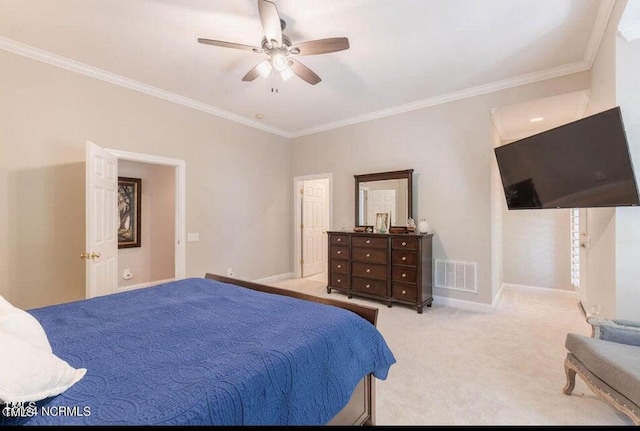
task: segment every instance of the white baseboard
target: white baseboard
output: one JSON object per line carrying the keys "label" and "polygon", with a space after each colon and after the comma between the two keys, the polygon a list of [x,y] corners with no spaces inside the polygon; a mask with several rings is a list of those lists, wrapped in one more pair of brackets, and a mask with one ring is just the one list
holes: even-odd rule
{"label": "white baseboard", "polygon": [[254,280],[252,281],[256,283],[267,284],[275,282],[294,278],[295,276],[296,275],[292,272],[288,272],[290,273],[285,273],[277,275],[259,279]]}
{"label": "white baseboard", "polygon": [[535,290],[549,292],[555,292],[560,294],[575,295],[577,292],[571,289],[562,289],[547,287],[536,286],[519,284],[509,283],[503,283],[500,290],[506,287],[512,287],[520,289],[531,290]]}
{"label": "white baseboard", "polygon": [[434,304],[453,307],[466,310],[479,312],[486,313],[494,313],[494,307],[490,304],[485,304],[476,302],[457,299],[446,297],[438,296],[434,296]]}
{"label": "white baseboard", "polygon": [[143,288],[154,286],[170,282],[177,280],[175,278],[171,278],[169,279],[159,280],[150,282],[142,283],[134,285],[118,287],[116,292],[121,292],[133,290]]}
{"label": "white baseboard", "polygon": [[506,288],[513,288],[527,290],[536,290],[540,292],[555,293],[562,295],[576,296],[576,292],[572,290],[568,290],[544,287],[517,284],[507,283],[503,283],[493,299],[491,304],[486,304],[439,296],[434,296],[434,303],[441,305],[473,311],[488,313],[493,313],[497,307]]}

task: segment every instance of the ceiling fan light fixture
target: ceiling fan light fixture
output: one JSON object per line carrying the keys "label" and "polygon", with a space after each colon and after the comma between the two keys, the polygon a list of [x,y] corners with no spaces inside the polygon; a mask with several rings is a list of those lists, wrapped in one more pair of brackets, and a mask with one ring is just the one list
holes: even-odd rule
{"label": "ceiling fan light fixture", "polygon": [[267,78],[269,75],[272,69],[272,65],[271,64],[268,60],[263,60],[256,68],[258,72],[262,77]]}
{"label": "ceiling fan light fixture", "polygon": [[283,72],[288,67],[288,63],[284,55],[280,54],[276,54],[272,56],[271,61],[273,68],[274,68],[279,72]]}
{"label": "ceiling fan light fixture", "polygon": [[288,80],[294,76],[294,74],[290,67],[286,67],[285,69],[280,72],[283,81],[287,81]]}

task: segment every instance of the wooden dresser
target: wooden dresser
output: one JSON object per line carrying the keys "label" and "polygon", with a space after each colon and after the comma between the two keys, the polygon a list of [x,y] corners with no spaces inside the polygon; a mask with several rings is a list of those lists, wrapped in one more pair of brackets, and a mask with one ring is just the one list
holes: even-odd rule
{"label": "wooden dresser", "polygon": [[349,298],[357,296],[385,301],[390,308],[394,302],[415,306],[418,313],[422,313],[424,306],[430,307],[432,303],[432,234],[380,234],[330,231],[328,235],[329,270],[327,292],[331,293],[333,289],[347,294]]}

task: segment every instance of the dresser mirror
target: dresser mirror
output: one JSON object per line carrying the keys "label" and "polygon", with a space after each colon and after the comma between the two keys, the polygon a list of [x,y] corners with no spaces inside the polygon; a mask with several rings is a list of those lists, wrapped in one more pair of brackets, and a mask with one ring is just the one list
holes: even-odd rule
{"label": "dresser mirror", "polygon": [[413,169],[406,170],[358,175],[354,175],[355,179],[355,226],[374,226],[375,230],[381,219],[388,220],[388,227],[406,227],[408,218],[412,217],[412,179]]}

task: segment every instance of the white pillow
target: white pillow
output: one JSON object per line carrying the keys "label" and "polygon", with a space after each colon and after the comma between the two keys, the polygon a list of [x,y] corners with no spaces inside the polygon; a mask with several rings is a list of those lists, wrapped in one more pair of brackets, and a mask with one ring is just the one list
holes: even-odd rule
{"label": "white pillow", "polygon": [[31,314],[14,306],[0,295],[0,329],[8,333],[16,336],[50,353],[53,352],[46,334],[38,320],[34,318]]}
{"label": "white pillow", "polygon": [[0,329],[0,381],[0,401],[6,403],[36,401],[61,394],[81,379],[87,373],[85,368],[76,369],[52,353],[43,350],[5,331]]}

